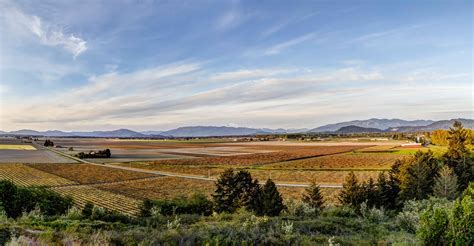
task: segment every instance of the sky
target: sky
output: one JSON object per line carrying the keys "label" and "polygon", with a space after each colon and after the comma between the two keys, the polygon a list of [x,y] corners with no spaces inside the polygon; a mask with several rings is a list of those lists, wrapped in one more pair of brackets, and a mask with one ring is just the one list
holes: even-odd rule
{"label": "sky", "polygon": [[313,128],[325,124],[351,120],[374,118],[429,119],[474,118],[473,51],[473,1],[367,1],[264,1],[138,0],[18,1],[0,0],[0,130],[8,131],[22,129],[49,130],[109,130],[123,128],[138,130],[163,130],[184,126],[204,125],[279,128]]}

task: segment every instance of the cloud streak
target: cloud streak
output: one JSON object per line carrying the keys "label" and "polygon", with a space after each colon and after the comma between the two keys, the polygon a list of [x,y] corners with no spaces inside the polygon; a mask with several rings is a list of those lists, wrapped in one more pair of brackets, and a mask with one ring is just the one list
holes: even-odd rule
{"label": "cloud streak", "polygon": [[28,15],[14,7],[10,7],[5,12],[5,20],[10,26],[16,28],[16,32],[27,32],[36,37],[40,44],[53,47],[60,47],[73,55],[73,58],[75,58],[87,50],[87,42],[83,39],[73,34],[66,34],[59,26],[55,26],[54,24],[43,21],[40,17],[33,15]]}

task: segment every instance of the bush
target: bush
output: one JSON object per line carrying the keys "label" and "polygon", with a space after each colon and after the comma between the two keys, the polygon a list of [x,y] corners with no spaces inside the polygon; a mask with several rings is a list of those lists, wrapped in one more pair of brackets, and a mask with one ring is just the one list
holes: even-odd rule
{"label": "bush", "polygon": [[312,207],[308,204],[307,203],[292,199],[288,200],[287,200],[285,204],[286,208],[286,213],[290,215],[301,216],[299,217],[313,216],[318,215],[319,211]]}
{"label": "bush", "polygon": [[185,214],[197,214],[207,216],[211,215],[213,211],[213,204],[205,195],[201,194],[195,194],[189,198],[180,197],[169,200],[160,200],[150,201],[145,201],[142,207],[143,209],[150,208],[149,214],[142,210],[142,215],[151,215],[151,210],[150,206],[158,210],[160,214],[170,216],[168,215]]}
{"label": "bush", "polygon": [[453,203],[444,204],[436,203],[430,206],[420,214],[420,226],[417,235],[426,245],[474,245],[474,234],[472,233],[474,230],[474,202],[470,196],[465,196],[464,198],[458,199]]}
{"label": "bush", "polygon": [[29,212],[37,208],[45,215],[55,215],[64,214],[73,204],[72,198],[68,197],[64,197],[57,193],[46,188],[36,187],[29,188],[16,186],[16,185],[9,181],[0,181],[0,203],[8,217],[15,218],[19,217],[24,212]]}
{"label": "bush", "polygon": [[370,208],[368,207],[366,202],[363,202],[360,207],[360,212],[363,218],[371,222],[378,223],[383,221],[387,219],[386,218],[385,213],[383,209],[378,209],[375,207]]}

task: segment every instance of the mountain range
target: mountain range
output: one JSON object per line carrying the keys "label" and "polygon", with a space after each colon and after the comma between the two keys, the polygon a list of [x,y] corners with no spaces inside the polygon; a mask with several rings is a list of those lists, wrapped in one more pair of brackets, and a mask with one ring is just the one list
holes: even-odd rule
{"label": "mountain range", "polygon": [[418,120],[410,121],[398,119],[379,119],[374,118],[366,120],[358,120],[326,125],[309,130],[304,128],[300,129],[285,129],[281,128],[277,129],[238,127],[216,126],[193,126],[181,127],[166,131],[147,131],[139,132],[126,129],[121,129],[110,131],[79,131],[67,132],[55,130],[45,131],[38,131],[26,129],[8,132],[0,131],[0,135],[19,135],[36,136],[59,137],[101,137],[124,138],[144,138],[151,137],[155,138],[168,137],[199,137],[222,136],[240,136],[262,134],[308,133],[337,133],[341,134],[371,132],[409,132],[430,131],[438,129],[449,129],[455,120],[461,121],[466,128],[474,129],[474,120],[470,119],[456,119],[435,121],[429,120]]}

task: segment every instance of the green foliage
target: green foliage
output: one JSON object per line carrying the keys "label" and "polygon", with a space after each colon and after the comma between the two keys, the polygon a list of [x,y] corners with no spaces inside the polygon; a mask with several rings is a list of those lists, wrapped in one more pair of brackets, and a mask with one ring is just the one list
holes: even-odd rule
{"label": "green foliage", "polygon": [[474,241],[474,202],[470,196],[466,196],[458,199],[454,202],[450,203],[430,203],[420,214],[420,223],[417,235],[423,242],[426,245],[473,245]]}
{"label": "green foliage", "polygon": [[448,150],[444,156],[444,160],[447,165],[452,168],[454,172],[458,178],[458,190],[461,191],[465,189],[469,183],[469,182],[474,181],[474,161],[469,150],[467,146],[470,134],[468,130],[464,128],[461,122],[455,120],[455,122],[448,132]]}
{"label": "green foliage", "polygon": [[339,196],[339,201],[344,205],[349,205],[354,207],[358,207],[363,201],[360,196],[361,191],[361,187],[358,183],[357,177],[355,175],[352,171],[346,176],[345,181],[343,184],[343,188]]}
{"label": "green foliage", "polygon": [[380,173],[377,182],[376,186],[378,198],[376,204],[379,207],[383,207],[387,209],[392,210],[397,209],[399,206],[398,198],[400,190],[399,186],[399,182],[396,178],[395,172],[397,172],[399,163],[395,163],[392,168],[388,175],[388,179],[384,172]]}
{"label": "green foliage", "polygon": [[211,215],[213,211],[213,206],[212,201],[208,200],[206,196],[202,194],[195,194],[189,198],[182,197],[178,197],[170,200],[160,200],[150,201],[145,200],[143,207],[144,209],[149,208],[147,213],[143,212],[142,211],[142,215],[151,214],[146,217],[148,217],[152,214],[150,212],[152,208],[157,210],[160,214],[170,216],[168,215],[185,214],[197,214],[207,216]]}
{"label": "green foliage", "polygon": [[237,209],[241,207],[248,207],[251,209],[256,209],[253,201],[256,201],[253,199],[258,193],[259,189],[258,180],[253,181],[251,176],[249,172],[245,171],[240,171],[236,173],[231,169],[228,169],[223,172],[219,178],[216,183],[216,189],[213,195],[212,194],[216,212],[233,212]]}
{"label": "green foliage", "polygon": [[435,158],[432,151],[424,152],[418,151],[415,155],[409,158],[405,159],[401,166],[399,176],[401,192],[401,195],[404,200],[417,199],[423,199],[428,197],[433,191],[433,186],[440,167],[439,160]]}
{"label": "green foliage", "polygon": [[309,187],[305,188],[305,192],[303,195],[302,201],[311,207],[314,208],[316,213],[319,213],[324,207],[324,205],[325,201],[320,188],[315,182],[312,182]]}
{"label": "green foliage", "polygon": [[256,212],[259,215],[278,216],[285,207],[283,203],[283,200],[280,193],[279,193],[275,184],[271,179],[268,179],[265,184],[261,190],[258,200],[259,200],[260,205]]}
{"label": "green foliage", "polygon": [[89,218],[93,215],[92,214],[94,207],[93,203],[89,202],[87,202],[83,208],[81,212],[82,216],[85,218]]}
{"label": "green foliage", "polygon": [[442,198],[446,198],[449,200],[454,200],[457,196],[457,189],[458,187],[457,182],[457,178],[453,173],[452,169],[447,166],[444,166],[439,172],[439,176],[435,178],[435,183],[433,189],[435,197],[436,196]]}
{"label": "green foliage", "polygon": [[462,195],[462,199],[463,198],[467,196],[471,196],[472,199],[474,196],[474,182],[470,182],[467,188],[463,191]]}
{"label": "green foliage", "polygon": [[0,203],[8,217],[16,218],[24,212],[29,212],[37,208],[46,215],[56,215],[65,213],[73,204],[71,197],[64,197],[53,191],[38,187],[29,188],[16,186],[16,185],[9,181],[5,181],[0,181]]}

